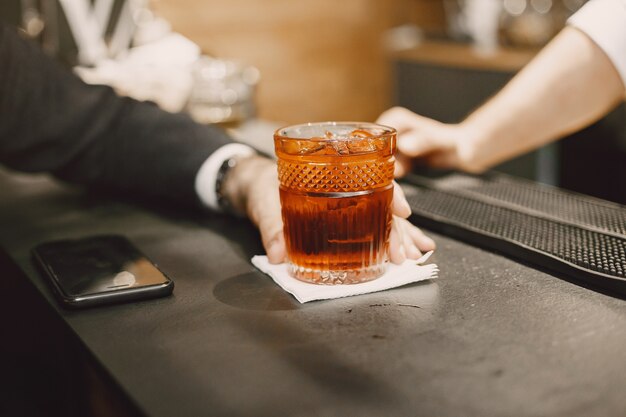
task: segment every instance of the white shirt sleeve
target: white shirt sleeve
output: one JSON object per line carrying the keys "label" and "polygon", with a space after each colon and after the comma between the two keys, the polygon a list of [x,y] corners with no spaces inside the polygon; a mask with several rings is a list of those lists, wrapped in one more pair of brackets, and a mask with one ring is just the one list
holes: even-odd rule
{"label": "white shirt sleeve", "polygon": [[195,190],[201,201],[208,207],[218,212],[220,209],[216,192],[216,184],[218,173],[222,165],[225,161],[234,157],[243,157],[250,156],[256,153],[253,148],[243,144],[235,143],[230,143],[219,148],[209,156],[205,162],[201,166],[195,178]]}
{"label": "white shirt sleeve", "polygon": [[577,12],[568,19],[567,24],[580,30],[589,36],[606,54],[612,62],[619,73],[626,86],[626,0],[590,0]]}

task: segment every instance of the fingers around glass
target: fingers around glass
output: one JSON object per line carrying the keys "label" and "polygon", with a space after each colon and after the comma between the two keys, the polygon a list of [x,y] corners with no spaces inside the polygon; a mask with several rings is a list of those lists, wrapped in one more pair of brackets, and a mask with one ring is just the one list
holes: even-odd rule
{"label": "fingers around glass", "polygon": [[410,206],[407,201],[403,191],[396,181],[393,181],[394,191],[393,190],[392,210],[392,214],[399,217],[406,218],[410,216],[411,212]]}
{"label": "fingers around glass", "polygon": [[404,262],[405,259],[410,259],[417,260],[426,252],[435,249],[435,242],[427,236],[418,228],[405,219],[394,216],[392,222],[392,229],[390,234],[389,257],[390,261],[397,264]]}
{"label": "fingers around glass", "polygon": [[389,259],[392,263],[396,264],[400,264],[404,262],[406,258],[404,251],[403,241],[404,241],[402,234],[403,232],[400,228],[397,219],[401,219],[395,216],[392,221],[392,226],[390,234],[389,243]]}

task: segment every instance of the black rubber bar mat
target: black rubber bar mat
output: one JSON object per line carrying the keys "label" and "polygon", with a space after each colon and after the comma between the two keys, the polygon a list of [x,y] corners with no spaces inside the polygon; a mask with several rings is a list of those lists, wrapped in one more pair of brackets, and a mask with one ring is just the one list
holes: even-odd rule
{"label": "black rubber bar mat", "polygon": [[566,279],[581,283],[586,286],[611,292],[622,297],[626,296],[626,207],[605,201],[497,173],[478,176],[453,173],[435,178],[413,175],[404,178],[402,186],[413,211],[413,218],[417,224],[473,244],[484,247],[564,275]]}

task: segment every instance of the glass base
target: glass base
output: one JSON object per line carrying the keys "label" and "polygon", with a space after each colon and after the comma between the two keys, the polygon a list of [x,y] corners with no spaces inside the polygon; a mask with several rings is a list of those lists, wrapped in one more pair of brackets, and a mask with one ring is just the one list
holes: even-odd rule
{"label": "glass base", "polygon": [[330,285],[355,284],[370,281],[380,277],[385,273],[387,264],[384,263],[364,268],[347,270],[317,270],[300,266],[288,262],[288,274],[292,277],[305,282],[321,285]]}

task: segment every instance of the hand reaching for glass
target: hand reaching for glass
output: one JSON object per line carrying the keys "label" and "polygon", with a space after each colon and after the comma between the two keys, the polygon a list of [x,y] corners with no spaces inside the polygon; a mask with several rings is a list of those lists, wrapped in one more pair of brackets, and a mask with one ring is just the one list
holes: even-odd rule
{"label": "hand reaching for glass", "polygon": [[413,164],[422,162],[429,166],[439,168],[451,168],[463,170],[469,172],[481,172],[486,168],[475,163],[474,151],[471,132],[465,126],[454,124],[445,124],[429,118],[421,116],[401,107],[394,107],[383,113],[376,122],[393,127],[398,131],[398,152],[396,156],[396,166],[395,177],[401,177],[410,171]]}

